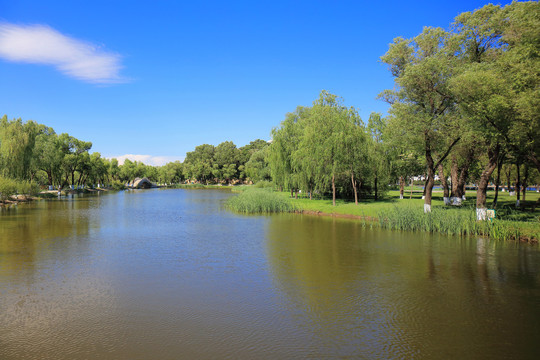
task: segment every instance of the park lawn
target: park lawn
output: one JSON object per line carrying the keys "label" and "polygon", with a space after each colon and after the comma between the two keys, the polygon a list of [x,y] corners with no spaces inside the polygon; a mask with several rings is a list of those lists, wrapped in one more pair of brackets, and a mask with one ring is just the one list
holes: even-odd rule
{"label": "park lawn", "polygon": [[[383,198],[377,201],[370,199],[361,199],[357,206],[353,201],[340,199],[336,199],[336,207],[332,206],[332,198],[310,199],[301,195],[296,199],[290,197],[290,192],[281,192],[279,195],[290,200],[296,210],[312,212],[319,212],[329,214],[361,216],[368,218],[377,218],[380,212],[398,206],[423,208],[422,191],[414,191],[410,199],[410,193],[406,192],[403,200],[399,200],[399,191],[388,191]],[[509,192],[499,192],[497,211],[497,219],[503,221],[506,226],[517,230],[526,237],[538,239],[540,235],[540,206],[532,212],[532,206],[540,196],[540,194],[532,191],[527,193],[525,202],[521,201],[524,209],[515,209],[516,196],[509,196]],[[460,209],[464,211],[474,211],[476,204],[476,191],[466,191],[466,199]],[[434,191],[432,198],[432,209],[445,207],[443,200],[443,191]],[[494,192],[488,192],[487,201],[487,207],[491,208]]]}

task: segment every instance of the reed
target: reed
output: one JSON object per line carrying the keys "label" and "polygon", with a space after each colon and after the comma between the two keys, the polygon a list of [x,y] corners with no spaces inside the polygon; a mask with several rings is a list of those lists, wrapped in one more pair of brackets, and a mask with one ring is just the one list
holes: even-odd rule
{"label": "reed", "polygon": [[[461,236],[470,235],[479,235],[486,236],[495,240],[520,240],[522,233],[519,226],[516,226],[515,222],[497,219],[490,221],[476,221],[475,209],[434,208],[431,213],[424,214],[423,209],[409,206],[396,206],[389,209],[383,210],[379,212],[379,225],[383,228],[397,230],[436,232],[451,235],[457,235]],[[537,238],[538,234],[532,237]]]}
{"label": "reed", "polygon": [[295,209],[290,200],[284,198],[270,189],[268,188],[249,188],[235,196],[229,198],[226,203],[226,207],[236,212],[249,214],[262,213],[293,212]]}

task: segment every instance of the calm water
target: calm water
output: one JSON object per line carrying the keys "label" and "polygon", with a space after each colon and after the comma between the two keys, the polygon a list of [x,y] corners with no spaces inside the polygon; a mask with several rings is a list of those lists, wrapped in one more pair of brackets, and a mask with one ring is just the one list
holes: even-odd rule
{"label": "calm water", "polygon": [[537,246],[421,234],[392,232],[366,228],[354,221],[296,215],[239,216],[222,209],[229,192],[216,190],[147,190],[76,197],[66,201],[42,201],[0,211],[0,359],[203,359],[378,358],[540,359],[540,252]]}

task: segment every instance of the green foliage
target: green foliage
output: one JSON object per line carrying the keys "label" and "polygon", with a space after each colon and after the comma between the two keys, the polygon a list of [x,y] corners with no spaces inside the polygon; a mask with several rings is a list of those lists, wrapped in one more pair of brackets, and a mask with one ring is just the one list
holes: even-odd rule
{"label": "green foliage", "polygon": [[16,194],[17,193],[17,189],[19,184],[14,180],[9,178],[3,177],[0,176],[0,199],[4,201],[9,199],[11,196]]}
{"label": "green foliage", "polygon": [[249,214],[259,213],[294,212],[294,207],[290,201],[280,196],[269,189],[255,188],[250,188],[236,196],[230,197],[226,203],[227,208],[237,212]]}
{"label": "green foliage", "polygon": [[111,184],[112,189],[115,190],[125,190],[126,188],[124,183],[118,180],[114,180]]}
{"label": "green foliage", "polygon": [[5,177],[0,177],[0,199],[4,201],[9,199],[12,196],[18,194],[28,196],[33,196],[37,195],[40,191],[39,185],[33,182],[25,180],[16,180]]}
{"label": "green foliage", "polygon": [[268,188],[273,189],[274,187],[274,186],[273,182],[265,180],[261,180],[254,184],[254,187],[257,188]]}
{"label": "green foliage", "polygon": [[270,180],[271,178],[270,170],[267,158],[268,158],[269,148],[270,148],[267,143],[263,148],[252,153],[251,157],[249,159],[245,164],[245,175],[251,180],[257,182],[261,180]]}
{"label": "green foliage", "polygon": [[17,185],[17,192],[20,194],[30,196],[35,196],[39,194],[40,190],[40,189],[39,185],[33,182],[25,180],[21,181],[19,181]]}
{"label": "green foliage", "polygon": [[358,183],[365,181],[369,173],[367,169],[367,138],[364,126],[355,109],[343,106],[342,101],[339,97],[323,90],[317,100],[315,100],[312,107],[298,107],[295,112],[287,114],[280,127],[272,130],[272,143],[269,148],[267,157],[271,172],[272,178],[278,187],[291,189],[291,191],[299,189],[306,193],[332,191],[334,195],[337,188],[353,189],[347,193],[356,193]]}

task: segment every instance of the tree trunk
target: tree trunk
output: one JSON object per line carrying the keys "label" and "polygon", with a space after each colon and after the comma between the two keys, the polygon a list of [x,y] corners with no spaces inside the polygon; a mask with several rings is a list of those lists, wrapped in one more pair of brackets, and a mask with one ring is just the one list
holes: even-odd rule
{"label": "tree trunk", "polygon": [[443,166],[441,162],[438,167],[438,171],[442,187],[443,187],[443,198],[445,206],[450,204],[449,193],[449,188],[446,176],[445,177]]}
{"label": "tree trunk", "polygon": [[528,179],[529,171],[527,163],[525,163],[524,168],[524,174],[522,184],[522,199],[524,203],[526,199],[526,191],[528,184],[527,185]]}
{"label": "tree trunk", "polygon": [[427,179],[424,186],[424,213],[432,212],[431,211],[432,189],[433,189],[435,172],[434,169],[434,162],[431,154],[431,150],[428,146],[426,149],[427,175]]}
{"label": "tree trunk", "polygon": [[358,205],[358,198],[357,193],[356,182],[354,178],[354,173],[355,172],[351,171],[351,181],[354,193],[355,203],[355,205]]}
{"label": "tree trunk", "polygon": [[49,185],[53,185],[53,182],[52,171],[48,170],[49,171],[46,171],[48,179]]}
{"label": "tree trunk", "polygon": [[495,187],[495,193],[493,202],[492,207],[496,209],[497,203],[499,190],[501,170],[503,163],[503,157],[502,157],[498,159],[497,170],[497,175]]}
{"label": "tree trunk", "polygon": [[375,201],[379,200],[378,199],[378,192],[377,183],[378,181],[377,176],[375,176],[374,181]]}
{"label": "tree trunk", "polygon": [[309,195],[309,199],[312,200],[312,186],[310,185]]}
{"label": "tree trunk", "polygon": [[515,184],[516,194],[517,198],[516,203],[516,208],[519,208],[520,206],[520,199],[521,187],[520,170],[520,166],[519,159],[517,165],[516,163],[517,169],[517,180]]}
{"label": "tree trunk", "polygon": [[424,213],[431,212],[431,210],[432,190],[434,185],[434,176],[435,174],[433,169],[428,169],[428,178],[426,182],[425,188],[425,192]]}
{"label": "tree trunk", "polygon": [[508,166],[508,168],[506,172],[506,175],[507,189],[510,194],[511,190],[511,166]]}
{"label": "tree trunk", "polygon": [[403,199],[404,197],[404,193],[405,181],[403,177],[404,176],[400,176],[399,180],[400,194],[400,199]]}
{"label": "tree trunk", "polygon": [[336,204],[336,199],[335,182],[335,176],[336,175],[332,174],[332,187],[333,201],[333,205],[335,208]]}
{"label": "tree trunk", "polygon": [[456,154],[452,156],[451,175],[451,195],[452,199],[456,198],[458,196],[459,176],[459,171]]}
{"label": "tree trunk", "polygon": [[425,151],[427,168],[428,172],[428,176],[424,190],[425,194],[424,212],[431,212],[431,204],[432,192],[434,181],[435,170],[446,158],[449,154],[451,150],[457,143],[460,139],[460,137],[456,138],[441,157],[435,165],[431,151],[431,145],[428,136],[427,132],[425,132]]}
{"label": "tree trunk", "polygon": [[488,152],[488,163],[484,169],[481,175],[477,190],[477,197],[476,206],[477,220],[486,220],[487,218],[486,198],[487,188],[489,183],[489,179],[491,175],[495,169],[497,165],[497,161],[500,149],[499,143],[493,148],[489,147]]}

